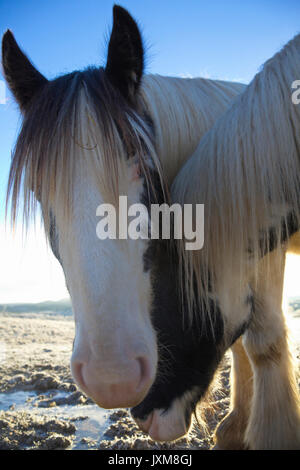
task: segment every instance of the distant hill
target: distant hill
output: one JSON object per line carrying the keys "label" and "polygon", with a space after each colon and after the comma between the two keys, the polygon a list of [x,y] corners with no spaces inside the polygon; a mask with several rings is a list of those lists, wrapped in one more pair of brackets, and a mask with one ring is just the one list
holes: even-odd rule
{"label": "distant hill", "polygon": [[4,304],[0,304],[0,313],[44,313],[55,314],[72,315],[72,309],[70,299],[65,299],[57,301],[48,301],[37,303],[26,303]]}
{"label": "distant hill", "polygon": [[[64,299],[57,301],[46,301],[38,303],[22,303],[0,304],[0,313],[13,313],[15,314],[32,313],[39,314],[37,313],[55,314],[59,314],[68,316],[73,314],[72,312],[72,308],[70,299]],[[294,311],[300,310],[300,297],[291,297],[288,301],[289,307]]]}

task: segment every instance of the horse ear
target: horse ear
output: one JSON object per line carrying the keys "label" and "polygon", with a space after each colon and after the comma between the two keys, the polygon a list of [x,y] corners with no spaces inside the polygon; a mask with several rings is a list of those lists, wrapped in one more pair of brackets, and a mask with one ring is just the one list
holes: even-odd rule
{"label": "horse ear", "polygon": [[112,83],[117,87],[124,97],[130,101],[134,100],[140,84],[144,66],[144,53],[141,35],[138,27],[136,23],[127,11],[122,7],[115,5],[113,9],[113,27],[108,48],[108,56],[107,60],[106,71]]}
{"label": "horse ear", "polygon": [[21,109],[24,111],[28,104],[37,91],[39,89],[47,82],[46,78],[38,72],[26,56],[19,47],[11,31],[7,30],[2,39],[2,63],[5,77],[8,84]]}

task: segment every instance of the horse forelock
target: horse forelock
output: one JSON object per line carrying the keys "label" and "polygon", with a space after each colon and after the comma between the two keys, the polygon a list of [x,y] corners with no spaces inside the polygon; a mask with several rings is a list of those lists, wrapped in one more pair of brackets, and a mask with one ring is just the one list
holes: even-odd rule
{"label": "horse forelock", "polygon": [[72,203],[72,188],[75,168],[75,164],[92,165],[91,169],[109,201],[116,202],[119,194],[119,184],[123,168],[129,158],[134,156],[140,167],[140,172],[149,186],[153,189],[149,161],[161,178],[161,173],[153,142],[153,132],[151,122],[137,100],[136,110],[132,108],[122,96],[111,84],[104,69],[90,68],[83,71],[77,71],[57,78],[47,83],[32,101],[24,115],[21,129],[13,152],[7,191],[7,208],[11,202],[11,219],[14,224],[17,217],[20,201],[23,209],[23,220],[26,224],[35,211],[38,201],[42,203],[45,225],[49,225],[49,212],[52,206],[57,207],[67,216]]}

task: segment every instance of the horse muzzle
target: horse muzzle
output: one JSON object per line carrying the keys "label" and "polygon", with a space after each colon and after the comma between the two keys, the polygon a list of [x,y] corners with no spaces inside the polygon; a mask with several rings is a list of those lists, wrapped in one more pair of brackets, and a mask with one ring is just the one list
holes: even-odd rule
{"label": "horse muzzle", "polygon": [[76,359],[71,361],[71,367],[73,376],[79,388],[97,404],[101,407],[106,409],[117,408],[132,407],[138,405],[146,396],[155,378],[155,371],[150,361],[147,357],[140,357],[129,360],[124,364],[124,368],[120,374],[113,374],[106,368],[94,367],[92,361],[84,362]]}

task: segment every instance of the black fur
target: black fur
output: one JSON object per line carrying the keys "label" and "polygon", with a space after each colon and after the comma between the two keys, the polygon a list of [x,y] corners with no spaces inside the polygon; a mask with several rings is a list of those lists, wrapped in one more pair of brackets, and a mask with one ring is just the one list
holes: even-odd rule
{"label": "black fur", "polygon": [[[299,219],[294,211],[290,211],[286,216],[282,218],[280,226],[270,226],[267,230],[263,230],[260,232],[259,245],[260,256],[263,257],[278,248],[283,244],[287,242],[292,235],[299,231]],[[253,256],[253,249],[250,242],[250,246],[248,248],[248,253],[251,259]]]}
{"label": "black fur", "polygon": [[[158,341],[159,359],[157,376],[155,382],[147,396],[141,404],[132,409],[132,414],[134,418],[144,419],[155,409],[168,410],[175,399],[183,396],[186,391],[193,391],[194,398],[186,410],[187,424],[189,424],[191,414],[200,398],[205,394],[225,350],[223,341],[224,327],[222,317],[217,306],[211,303],[211,314],[214,319],[213,329],[209,327],[205,328],[199,328],[199,323],[184,327],[183,315],[178,285],[178,268],[177,257],[164,242],[156,242],[158,245],[155,262],[152,269],[153,287],[152,323],[157,333]],[[205,322],[207,313],[195,312],[195,317]]]}
{"label": "black fur", "polygon": [[144,67],[144,52],[142,40],[137,24],[124,8],[115,5],[113,9],[113,27],[109,43],[106,71],[111,81],[126,99],[132,101],[139,87]]}
{"label": "black fur", "polygon": [[[182,398],[187,391],[191,393],[186,401],[184,413],[187,427],[189,427],[192,414],[195,410],[197,404],[206,392],[225,351],[247,328],[248,322],[243,323],[237,330],[231,338],[224,339],[224,326],[222,316],[217,304],[211,300],[208,311],[200,311],[194,312],[192,324],[184,316],[187,309],[181,302],[178,283],[179,277],[179,268],[178,255],[171,240],[162,240],[160,225],[159,229],[159,240],[150,240],[144,256],[144,272],[150,271],[153,290],[151,316],[152,324],[157,334],[159,360],[156,379],[146,398],[137,406],[131,410],[133,417],[143,420],[155,409],[161,409],[166,413],[177,398]],[[150,170],[153,187],[148,187],[145,181],[141,201],[147,208],[150,216],[151,203],[161,204],[167,202],[165,197],[167,190],[163,188],[157,172]],[[252,307],[250,296],[246,301]],[[155,131],[152,125],[151,132]],[[212,318],[212,324],[208,319]]]}
{"label": "black fur", "polygon": [[[178,255],[174,248],[171,240],[157,240],[150,240],[144,256],[144,271],[151,270],[153,297],[151,316],[152,324],[157,334],[159,358],[156,379],[149,393],[142,403],[131,410],[133,417],[143,420],[155,409],[161,409],[166,413],[175,399],[183,397],[186,392],[190,392],[189,399],[185,404],[185,418],[187,427],[189,427],[192,415],[198,402],[205,394],[212,380],[216,370],[227,348],[231,346],[246,330],[249,324],[254,306],[253,296],[249,295],[245,301],[249,308],[249,319],[239,326],[230,338],[224,338],[224,328],[223,319],[217,303],[211,301],[208,311],[198,311],[193,314],[194,321],[190,324],[188,320],[184,318],[186,308],[181,302],[178,283],[179,276]],[[164,203],[164,194],[158,176],[153,173],[152,178],[157,196],[157,203]],[[141,202],[147,206],[149,212],[153,201],[153,193],[148,191],[145,184]],[[212,317],[212,324],[207,320]]]}
{"label": "black fur", "polygon": [[57,231],[55,218],[52,213],[51,211],[50,214],[50,220],[49,235],[49,239],[51,248],[54,255],[60,263],[62,265],[59,253],[59,247],[58,249],[59,240],[58,231]]}
{"label": "black fur", "polygon": [[[149,219],[151,214],[151,204],[161,204],[165,203],[165,193],[158,172],[149,168],[150,178],[152,185],[146,183],[146,179],[144,179],[143,191],[140,202],[145,205],[148,211]],[[157,251],[160,244],[158,240],[151,240],[151,228],[149,224],[148,231],[148,236],[149,238],[148,247],[143,256],[144,266],[144,271],[146,272],[150,270],[156,257]],[[159,239],[161,239],[161,233],[159,233]],[[153,130],[151,127],[151,133]],[[160,227],[157,228],[160,230]]]}
{"label": "black fur", "polygon": [[33,97],[47,82],[46,78],[39,72],[36,69],[19,47],[11,31],[7,30],[2,39],[2,60],[3,68],[6,80],[20,107],[23,111],[26,109]]}
{"label": "black fur", "polygon": [[278,230],[274,227],[270,227],[267,233],[262,236],[260,243],[260,249],[262,257],[280,246],[280,244],[283,244],[288,241],[291,236],[299,230],[299,222],[298,218],[292,210],[287,216],[287,217],[282,219],[279,235]]}
{"label": "black fur", "polygon": [[254,295],[251,293],[246,297],[245,302],[249,307],[249,315],[246,321],[243,322],[234,332],[230,340],[230,337],[228,340],[229,345],[231,346],[236,342],[239,337],[243,335],[249,326],[251,322],[255,307],[255,302]]}

